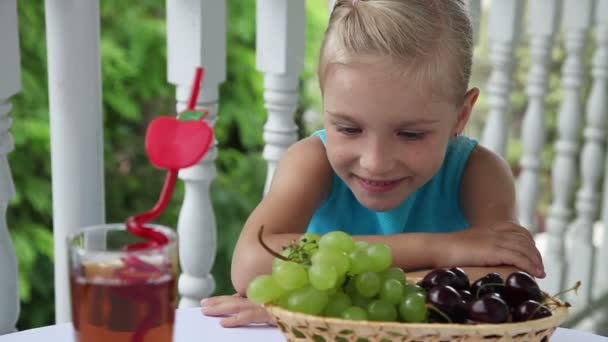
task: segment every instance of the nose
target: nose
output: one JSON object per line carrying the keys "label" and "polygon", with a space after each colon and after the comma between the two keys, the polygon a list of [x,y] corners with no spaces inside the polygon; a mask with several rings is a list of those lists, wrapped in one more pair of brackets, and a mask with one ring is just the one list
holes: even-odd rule
{"label": "nose", "polygon": [[396,162],[394,155],[394,145],[389,142],[381,141],[381,139],[373,138],[375,139],[368,139],[362,148],[360,154],[360,167],[365,171],[368,176],[380,176],[388,173],[393,170]]}

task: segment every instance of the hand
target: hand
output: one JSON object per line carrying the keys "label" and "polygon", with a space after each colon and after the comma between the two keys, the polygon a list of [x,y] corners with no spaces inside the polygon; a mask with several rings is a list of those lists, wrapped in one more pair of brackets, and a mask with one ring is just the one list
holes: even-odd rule
{"label": "hand", "polygon": [[440,263],[446,266],[487,266],[512,265],[536,277],[545,278],[544,267],[540,253],[536,247],[533,237],[528,230],[512,222],[502,222],[488,227],[472,227],[468,229],[444,235],[445,239],[439,243],[439,252],[443,257]]}
{"label": "hand", "polygon": [[265,323],[275,325],[274,321],[269,313],[265,310],[263,306],[252,302],[248,299],[237,294],[230,296],[221,296],[206,298],[201,301],[201,309],[203,314],[209,316],[227,316],[219,322],[224,327],[234,327],[243,326],[255,323]]}

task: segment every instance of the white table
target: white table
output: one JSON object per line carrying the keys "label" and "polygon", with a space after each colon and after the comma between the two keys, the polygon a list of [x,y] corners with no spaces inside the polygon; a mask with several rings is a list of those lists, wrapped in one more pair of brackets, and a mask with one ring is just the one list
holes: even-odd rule
{"label": "white table", "polygon": [[[199,341],[231,341],[264,342],[282,342],[286,341],[276,327],[260,326],[242,328],[222,328],[219,324],[219,319],[202,315],[199,308],[177,309],[175,337],[174,342]],[[23,331],[11,334],[0,336],[0,342],[32,342],[36,341],[59,342],[73,342],[72,327],[71,323],[56,325]],[[608,338],[569,329],[559,328],[552,337],[550,342],[608,342]]]}

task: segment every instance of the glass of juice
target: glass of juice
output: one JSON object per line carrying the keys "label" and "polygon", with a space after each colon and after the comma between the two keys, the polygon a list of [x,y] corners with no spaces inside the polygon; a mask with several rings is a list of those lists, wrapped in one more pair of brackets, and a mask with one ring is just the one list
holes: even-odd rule
{"label": "glass of juice", "polygon": [[69,237],[70,280],[72,317],[76,342],[169,342],[173,340],[173,332],[176,303],[176,280],[178,272],[177,235],[174,230],[163,226],[150,224],[146,226],[164,234],[169,241],[166,245],[141,248],[128,248],[147,242],[126,230],[125,224],[106,224],[84,228]]}

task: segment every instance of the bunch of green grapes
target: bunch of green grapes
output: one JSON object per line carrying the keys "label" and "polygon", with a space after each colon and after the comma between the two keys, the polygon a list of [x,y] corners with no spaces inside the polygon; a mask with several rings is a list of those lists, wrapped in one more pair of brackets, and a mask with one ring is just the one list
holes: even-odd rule
{"label": "bunch of green grapes", "polygon": [[387,245],[378,243],[372,244],[362,241],[354,241],[350,235],[341,231],[334,231],[321,236],[309,233],[305,234],[297,241],[286,247],[273,261],[271,275],[259,275],[248,285],[247,296],[253,301],[259,303],[272,303],[289,310],[308,314],[356,320],[425,322],[428,314],[425,302],[426,291],[420,286],[407,283],[405,275],[400,268],[390,267],[392,260],[392,252]]}

